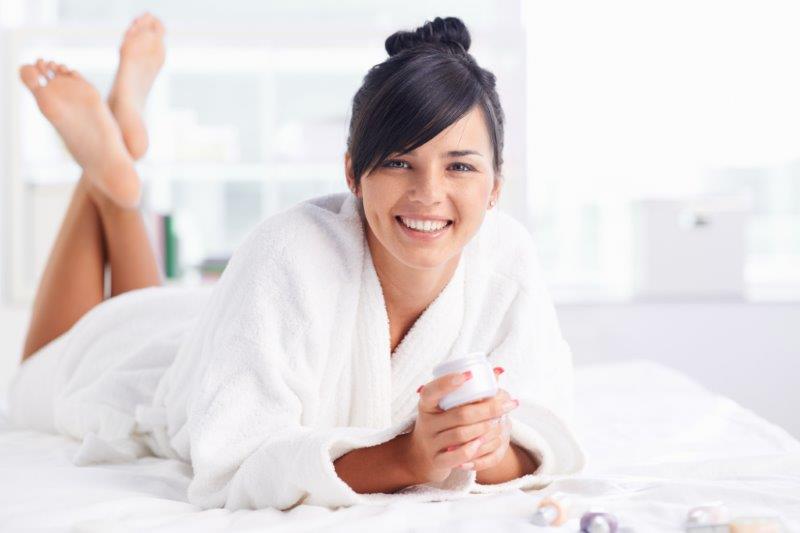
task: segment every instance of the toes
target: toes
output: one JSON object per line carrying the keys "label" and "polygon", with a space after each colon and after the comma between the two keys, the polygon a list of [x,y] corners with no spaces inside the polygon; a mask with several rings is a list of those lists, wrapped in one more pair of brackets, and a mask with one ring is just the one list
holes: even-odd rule
{"label": "toes", "polygon": [[19,69],[20,77],[24,84],[32,91],[47,85],[49,81],[60,75],[76,75],[75,71],[71,70],[64,65],[51,61],[45,61],[40,58],[33,64],[24,65]]}
{"label": "toes", "polygon": [[40,75],[47,77],[46,76],[46,63],[43,59],[39,58],[38,58],[35,64],[36,67]]}
{"label": "toes", "polygon": [[20,78],[30,91],[36,91],[39,87],[43,85],[40,81],[41,75],[37,67],[33,65],[24,65],[19,69]]}
{"label": "toes", "polygon": [[153,16],[146,12],[138,16],[133,22],[132,26],[138,29],[146,28],[149,24],[152,17]]}
{"label": "toes", "polygon": [[46,63],[46,75],[48,79],[52,79],[56,76],[57,70],[57,65],[54,61],[50,61]]}
{"label": "toes", "polygon": [[42,86],[49,80],[53,79],[55,77],[55,73],[53,68],[54,64],[53,62],[45,61],[39,57],[36,62],[36,67],[39,73],[44,79],[45,83],[41,83]]}
{"label": "toes", "polygon": [[164,34],[164,27],[161,21],[151,13],[145,12],[134,19],[126,33],[134,34],[144,30],[150,30],[160,34]]}
{"label": "toes", "polygon": [[158,18],[154,17],[153,18],[153,28],[158,34],[163,35],[165,32],[165,28],[163,24]]}
{"label": "toes", "polygon": [[130,25],[126,31],[126,36],[137,33],[141,28],[141,24],[142,14],[131,21]]}
{"label": "toes", "polygon": [[134,19],[133,20],[126,31],[124,36],[124,40],[134,37],[142,32],[153,32],[159,36],[163,36],[165,32],[165,28],[160,20],[149,12],[145,12]]}
{"label": "toes", "polygon": [[141,24],[147,28],[153,30],[155,29],[156,17],[150,13],[146,13],[142,15]]}

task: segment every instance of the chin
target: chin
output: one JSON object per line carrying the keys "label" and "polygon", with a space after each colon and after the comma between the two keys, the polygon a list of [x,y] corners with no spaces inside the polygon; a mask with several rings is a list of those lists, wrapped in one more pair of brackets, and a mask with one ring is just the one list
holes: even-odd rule
{"label": "chin", "polygon": [[444,253],[444,251],[430,250],[421,250],[413,251],[405,249],[401,249],[399,254],[393,254],[399,261],[409,267],[423,270],[440,268],[446,265],[449,260],[452,259],[452,255]]}

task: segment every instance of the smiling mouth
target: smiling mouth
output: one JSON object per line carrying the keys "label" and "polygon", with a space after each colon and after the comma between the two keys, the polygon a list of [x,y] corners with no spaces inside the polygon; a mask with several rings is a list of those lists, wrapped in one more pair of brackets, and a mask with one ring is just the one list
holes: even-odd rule
{"label": "smiling mouth", "polygon": [[441,232],[453,225],[453,220],[417,220],[404,217],[397,215],[399,216],[394,217],[400,225],[409,231],[422,234],[436,234]]}

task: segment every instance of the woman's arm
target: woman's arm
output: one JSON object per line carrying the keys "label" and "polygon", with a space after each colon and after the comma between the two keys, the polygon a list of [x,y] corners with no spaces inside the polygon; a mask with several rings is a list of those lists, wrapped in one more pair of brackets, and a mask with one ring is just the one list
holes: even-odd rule
{"label": "woman's arm", "polygon": [[[357,493],[393,493],[409,486],[424,483],[414,477],[407,458],[408,433],[403,433],[391,440],[375,446],[355,449],[343,455],[333,462],[337,475]],[[535,472],[539,466],[539,460],[512,442],[502,461],[495,466],[477,472],[476,481],[481,484],[498,484]]]}
{"label": "woman's arm", "polygon": [[406,487],[420,483],[414,476],[407,460],[407,445],[410,434],[404,432],[393,439],[375,446],[355,449],[343,455],[334,461],[334,467],[338,476],[357,493],[393,493]]}
{"label": "woman's arm", "polygon": [[[337,475],[357,493],[392,493],[413,485],[425,483],[415,478],[409,464],[407,449],[410,433],[403,433],[391,440],[375,446],[355,449],[343,455],[333,462]],[[514,443],[511,443],[502,461],[495,466],[477,472],[476,481],[481,484],[499,484],[535,472],[540,465],[538,459]]]}

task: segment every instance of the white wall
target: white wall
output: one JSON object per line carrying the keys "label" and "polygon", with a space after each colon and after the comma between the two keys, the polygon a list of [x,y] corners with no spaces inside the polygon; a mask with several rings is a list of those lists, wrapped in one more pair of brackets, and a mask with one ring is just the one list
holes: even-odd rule
{"label": "white wall", "polygon": [[609,361],[638,357],[652,359],[679,370],[703,384],[710,390],[728,396],[767,419],[782,426],[800,439],[800,416],[797,411],[800,401],[798,364],[800,360],[800,303],[769,303],[686,302],[680,303],[604,304],[568,304],[556,306],[563,334],[571,346],[576,364]]}
{"label": "white wall", "polygon": [[[7,240],[6,213],[8,209],[8,191],[10,184],[7,175],[8,168],[6,161],[11,125],[7,117],[7,110],[0,108],[0,302],[5,302],[7,293],[5,266],[8,262],[5,254],[9,253]],[[7,38],[0,25],[0,102],[7,102],[7,93],[11,78],[7,64],[6,52],[7,48],[6,43]]]}

